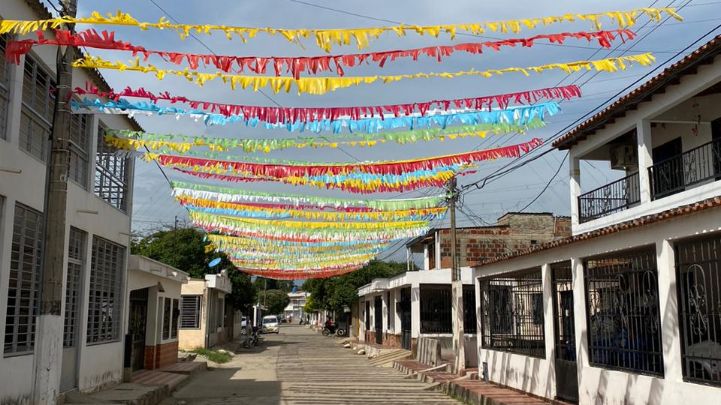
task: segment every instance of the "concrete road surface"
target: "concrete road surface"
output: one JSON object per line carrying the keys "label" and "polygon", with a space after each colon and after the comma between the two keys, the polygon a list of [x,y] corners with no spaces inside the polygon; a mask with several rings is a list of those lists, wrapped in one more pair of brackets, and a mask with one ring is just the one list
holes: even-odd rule
{"label": "concrete road surface", "polygon": [[296,404],[457,404],[460,403],[438,392],[425,390],[430,385],[408,378],[391,368],[380,368],[369,365],[367,359],[341,347],[337,338],[325,337],[303,326],[282,324],[280,335],[264,335],[265,341],[260,347],[240,352],[231,362],[192,377],[191,381],[161,405],[253,404],[257,405]]}

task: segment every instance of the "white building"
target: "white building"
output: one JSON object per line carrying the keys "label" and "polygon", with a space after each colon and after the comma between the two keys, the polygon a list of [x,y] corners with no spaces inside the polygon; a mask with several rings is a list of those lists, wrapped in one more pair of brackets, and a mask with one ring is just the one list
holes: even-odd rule
{"label": "white building", "polygon": [[298,291],[294,292],[289,292],[288,295],[289,299],[289,303],[284,310],[284,316],[287,318],[292,317],[293,322],[297,322],[305,316],[305,312],[304,308],[310,293],[302,291]]}
{"label": "white building", "polygon": [[206,274],[203,279],[190,279],[188,283],[181,285],[181,304],[179,334],[179,349],[184,350],[190,350],[198,348],[209,348],[233,339],[233,327],[240,315],[226,301],[226,296],[232,292],[232,284],[224,269],[220,274]]}
{"label": "white building", "polygon": [[[721,37],[716,38],[554,142],[557,148],[570,151],[570,163],[573,236],[563,240],[542,244],[501,259],[488,260],[474,269],[479,337],[479,367],[490,380],[543,397],[576,400],[582,404],[641,404],[718,403],[721,393],[721,175]],[[584,172],[579,170],[581,160],[607,161],[621,171],[619,180],[587,192]]]}
{"label": "white building", "polygon": [[[52,351],[56,358],[52,379],[59,384],[51,390],[64,391],[73,389],[92,390],[121,381],[123,368],[123,339],[127,316],[125,304],[131,219],[133,160],[117,155],[101,142],[104,128],[141,129],[136,123],[123,116],[100,116],[85,114],[72,117],[70,164],[66,218],[66,264],[63,277],[63,300],[64,328],[61,351]],[[0,366],[0,403],[29,403],[33,389],[34,361],[38,348],[36,332],[40,283],[46,160],[54,100],[56,47],[42,46],[34,49],[15,66],[0,56],[0,328],[5,334]],[[38,0],[5,0],[0,3],[0,18],[31,20],[52,18]],[[87,81],[101,88],[109,87],[96,71],[75,69],[73,86],[84,87]],[[8,36],[0,36],[0,52],[4,53]]]}

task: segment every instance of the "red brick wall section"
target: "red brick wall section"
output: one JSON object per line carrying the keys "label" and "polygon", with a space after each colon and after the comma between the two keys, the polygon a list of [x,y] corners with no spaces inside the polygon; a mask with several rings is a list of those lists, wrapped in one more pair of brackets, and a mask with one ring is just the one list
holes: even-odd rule
{"label": "red brick wall section", "polygon": [[401,337],[402,336],[393,334],[387,333],[384,334],[383,344],[381,344],[385,347],[396,348],[401,348]]}
{"label": "red brick wall section", "polygon": [[178,352],[178,342],[171,342],[169,343],[162,344],[155,346],[146,346],[145,349],[145,363],[144,361],[145,369],[149,370],[163,367],[177,362]]}

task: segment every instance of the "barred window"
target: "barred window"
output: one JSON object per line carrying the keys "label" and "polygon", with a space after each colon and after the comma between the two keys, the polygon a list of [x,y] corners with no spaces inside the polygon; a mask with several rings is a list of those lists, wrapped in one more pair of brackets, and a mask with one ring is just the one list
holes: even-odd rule
{"label": "barred window", "polygon": [[41,213],[26,206],[18,203],[15,207],[10,265],[5,333],[4,351],[5,355],[14,354],[31,354],[34,348],[35,328],[35,319],[38,311],[39,289],[41,278],[41,263],[43,236],[43,217]]}
{"label": "barred window", "polygon": [[45,160],[55,100],[56,84],[51,73],[40,65],[33,55],[27,54],[25,59],[21,115],[20,142],[21,148],[37,158]]}
{"label": "barred window", "polygon": [[65,312],[63,343],[64,347],[74,347],[76,343],[78,329],[78,325],[81,295],[82,277],[84,266],[87,233],[71,226],[69,235],[68,260],[66,283]]}
{"label": "barred window", "polygon": [[159,304],[163,307],[163,316],[162,339],[166,340],[170,338],[171,321],[172,304],[172,300],[169,298],[162,298],[161,296]]}
{"label": "barred window", "polygon": [[420,329],[420,333],[452,333],[452,323],[451,308],[452,304],[451,293],[451,285],[422,285],[420,287],[420,318],[421,322]]}
{"label": "barred window", "polygon": [[655,247],[623,252],[595,258],[586,259],[585,265],[586,310],[587,314],[590,363],[595,366],[656,375],[662,375],[663,371],[656,257]]}
{"label": "barred window", "polygon": [[126,156],[105,142],[106,126],[101,122],[98,127],[98,133],[95,177],[94,186],[94,193],[99,197],[113,206],[123,211],[127,211],[130,158]]}
{"label": "barred window", "polygon": [[181,297],[180,328],[185,329],[196,329],[200,327],[201,300],[201,296],[197,295],[187,295]]}
{"label": "barred window", "polygon": [[172,319],[171,332],[171,339],[177,338],[178,328],[178,320],[180,313],[179,304],[179,300],[177,299],[173,299]]}
{"label": "barred window", "polygon": [[95,236],[93,238],[89,294],[87,343],[104,343],[118,340],[120,335],[122,295],[122,276],[124,269],[125,247]]}
{"label": "barred window", "polygon": [[490,349],[505,351],[541,358],[545,357],[545,345],[542,278],[540,269],[532,269],[518,272],[502,274],[480,280],[482,325],[482,347]]}
{"label": "barred window", "polygon": [[700,238],[679,242],[676,247],[676,260],[678,295],[679,323],[682,344],[683,374],[685,380],[721,386],[721,234],[716,234],[710,237]]}
{"label": "barred window", "polygon": [[[4,57],[0,57],[0,139],[7,139],[8,108],[9,106],[9,64]],[[5,50],[9,35],[0,35],[0,55],[5,55]]]}
{"label": "barred window", "polygon": [[69,178],[73,180],[85,189],[88,187],[88,181],[89,143],[92,126],[92,114],[74,114],[71,116],[70,129],[69,158]]}

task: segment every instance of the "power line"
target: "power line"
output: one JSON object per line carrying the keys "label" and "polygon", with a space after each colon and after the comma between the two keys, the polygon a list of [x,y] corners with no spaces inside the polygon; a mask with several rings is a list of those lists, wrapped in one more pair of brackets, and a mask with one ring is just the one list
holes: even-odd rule
{"label": "power line", "polygon": [[565,162],[569,155],[569,151],[565,155],[558,168],[552,177],[551,177],[546,185],[535,198],[531,201],[525,206],[518,211],[521,212],[525,211],[525,210],[539,199],[549,187],[553,181],[558,175]]}

